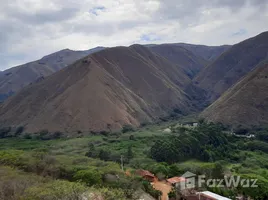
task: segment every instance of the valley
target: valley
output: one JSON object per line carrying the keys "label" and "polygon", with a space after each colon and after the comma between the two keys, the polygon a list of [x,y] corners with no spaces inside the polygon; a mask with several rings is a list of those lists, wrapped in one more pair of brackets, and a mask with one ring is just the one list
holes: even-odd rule
{"label": "valley", "polygon": [[[228,199],[253,199],[260,200],[268,198],[268,102],[267,94],[268,84],[268,67],[267,63],[268,47],[268,31],[233,45],[209,46],[181,43],[120,46],[106,48],[100,47],[84,51],[75,51],[67,49],[45,56],[42,59],[0,72],[0,200],[111,200],[144,199],[149,200],[160,199],[197,199],[206,194],[220,195]],[[206,180],[213,179],[236,178],[248,180],[257,180],[258,187],[229,186],[225,180],[222,187],[202,185],[184,189],[177,185],[187,181],[184,176],[187,172],[196,176],[205,176]]]}
{"label": "valley", "polygon": [[[1,183],[9,187],[9,192],[0,193],[14,199],[14,194],[20,194],[26,198],[50,198],[51,194],[62,198],[62,194],[71,200],[76,193],[91,193],[106,199],[134,199],[142,196],[144,191],[155,197],[158,193],[147,187],[142,179],[134,175],[136,170],[147,170],[156,175],[159,180],[164,180],[175,176],[179,176],[188,171],[197,174],[204,175],[208,178],[213,177],[220,178],[231,174],[245,178],[258,179],[258,188],[254,189],[242,188],[227,188],[207,187],[197,188],[201,191],[208,190],[224,196],[233,197],[241,195],[252,197],[266,198],[268,189],[267,150],[267,140],[268,130],[254,131],[255,138],[249,139],[237,137],[225,133],[225,128],[218,125],[202,122],[196,127],[178,126],[178,121],[156,125],[150,125],[137,129],[126,129],[122,132],[96,134],[91,133],[73,138],[62,137],[58,139],[49,138],[45,133],[30,135],[20,135],[15,138],[0,139],[0,163],[7,167],[1,167],[0,172],[6,174],[0,178]],[[27,177],[23,182],[28,187],[12,189],[12,184],[17,181],[22,181],[22,177]],[[168,133],[162,130],[169,126],[172,132]],[[51,190],[51,186],[57,188],[57,193]],[[197,142],[193,139],[201,136],[201,140]],[[129,176],[126,172],[133,174]],[[42,181],[37,184],[37,180]],[[45,191],[40,193],[40,189]],[[184,123],[180,120],[179,124]],[[169,195],[173,195],[172,191]]]}

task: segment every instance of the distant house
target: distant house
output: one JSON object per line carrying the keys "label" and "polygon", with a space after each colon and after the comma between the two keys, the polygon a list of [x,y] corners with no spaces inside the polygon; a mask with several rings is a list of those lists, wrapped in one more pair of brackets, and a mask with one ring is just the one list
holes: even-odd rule
{"label": "distant house", "polygon": [[181,183],[181,182],[185,182],[187,180],[183,177],[175,177],[167,179],[167,182],[171,185],[175,187],[175,186],[179,186],[177,185]]}
{"label": "distant house", "polygon": [[194,124],[193,122],[193,127],[197,127],[198,125],[198,123],[196,121]]}
{"label": "distant house", "polygon": [[203,191],[205,192],[201,192],[197,193],[198,197],[199,200],[231,200],[231,199],[224,197],[214,193],[207,191]]}
{"label": "distant house", "polygon": [[165,133],[171,133],[172,132],[170,128],[167,128],[162,131]]}
{"label": "distant house", "polygon": [[156,180],[156,176],[150,172],[146,170],[137,170],[136,173],[137,175],[142,177],[148,181],[153,182]]}

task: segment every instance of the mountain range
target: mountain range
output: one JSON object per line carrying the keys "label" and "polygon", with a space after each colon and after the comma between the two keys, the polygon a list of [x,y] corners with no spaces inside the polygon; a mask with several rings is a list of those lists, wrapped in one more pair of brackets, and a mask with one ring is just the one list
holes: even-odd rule
{"label": "mountain range", "polygon": [[211,121],[223,123],[230,126],[237,127],[241,126],[249,128],[261,126],[268,124],[268,61],[264,61],[257,66],[256,66],[254,70],[248,73],[245,77],[232,87],[228,90],[215,102],[204,111],[201,116]]}
{"label": "mountain range", "polygon": [[85,51],[73,51],[69,49],[65,49],[55,53],[48,55],[44,57],[39,60],[8,69],[0,73],[0,102],[4,100],[24,87],[34,82],[37,82],[45,77],[50,75],[54,73],[71,64],[77,60],[82,58],[90,54],[104,49],[104,47],[98,47]]}
{"label": "mountain range", "polygon": [[28,132],[35,132],[44,129],[51,131],[77,132],[78,130],[85,131],[119,130],[125,125],[138,126],[143,123],[152,123],[171,116],[179,116],[202,112],[200,116],[210,121],[220,122],[234,126],[260,126],[268,123],[266,90],[267,88],[268,32],[265,32],[234,45],[213,46],[195,45],[180,43],[156,45],[133,45],[129,47],[117,47],[107,48],[101,47],[87,51],[72,51],[67,49],[47,56],[37,61],[7,70],[0,73],[0,94],[5,101],[0,106],[0,125],[5,126],[24,126]]}
{"label": "mountain range", "polygon": [[254,37],[241,42],[233,46],[226,51],[219,57],[213,62],[201,71],[194,79],[195,83],[200,87],[206,90],[209,94],[210,103],[214,101],[219,97],[229,88],[235,84],[244,76],[249,72],[254,69],[257,64],[264,60],[268,58],[268,32],[264,32]]}
{"label": "mountain range", "polygon": [[120,129],[123,125],[128,124],[136,126],[143,122],[152,122],[158,118],[168,116],[175,108],[177,113],[186,114],[197,110],[198,106],[193,103],[191,95],[184,91],[192,84],[190,78],[183,73],[183,69],[178,67],[162,57],[152,52],[147,48],[140,45],[134,45],[130,47],[118,47],[106,49],[94,54],[88,56],[78,61],[66,68],[42,80],[23,89],[15,95],[11,97],[0,106],[1,124],[6,125],[16,124],[26,126],[28,131],[33,132],[42,129],[47,129],[50,131],[62,130],[70,132],[81,130],[86,131],[92,130],[96,131],[112,129],[113,130]]}

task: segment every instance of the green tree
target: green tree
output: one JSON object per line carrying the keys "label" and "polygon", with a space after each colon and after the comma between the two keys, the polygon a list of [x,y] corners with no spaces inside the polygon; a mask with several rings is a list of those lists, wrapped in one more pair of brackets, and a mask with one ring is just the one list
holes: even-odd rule
{"label": "green tree", "polygon": [[23,134],[24,128],[23,126],[19,126],[16,130],[15,132],[15,136],[17,136],[21,134],[22,132]]}
{"label": "green tree", "polygon": [[110,153],[108,151],[101,149],[99,153],[99,157],[101,160],[108,161],[110,157]]}
{"label": "green tree", "polygon": [[132,148],[133,147],[129,146],[127,152],[127,159],[130,160],[134,157],[133,153]]}
{"label": "green tree", "polygon": [[94,169],[90,169],[86,170],[82,170],[78,171],[74,176],[74,179],[78,181],[84,182],[85,183],[89,186],[100,184],[102,183],[102,174],[96,170]]}

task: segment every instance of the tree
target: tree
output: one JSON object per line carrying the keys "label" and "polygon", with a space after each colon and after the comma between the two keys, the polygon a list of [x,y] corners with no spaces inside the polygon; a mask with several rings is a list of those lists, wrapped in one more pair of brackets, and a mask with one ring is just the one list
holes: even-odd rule
{"label": "tree", "polygon": [[54,132],[52,137],[54,138],[52,139],[60,139],[63,135],[63,133],[59,131],[55,131],[57,132]]}
{"label": "tree", "polygon": [[110,153],[109,152],[102,149],[101,149],[99,153],[99,157],[101,160],[108,161],[110,157]]}
{"label": "tree", "polygon": [[127,159],[130,160],[134,157],[133,153],[132,148],[130,145],[128,148],[127,155]]}
{"label": "tree", "polygon": [[134,135],[130,135],[129,138],[129,140],[134,140],[135,139]]}
{"label": "tree", "polygon": [[81,170],[77,172],[74,176],[75,180],[80,181],[85,183],[89,186],[100,184],[102,183],[102,174],[95,169],[92,169],[88,170]]}
{"label": "tree", "polygon": [[23,126],[19,126],[16,130],[15,132],[15,136],[17,136],[21,134],[24,130],[24,127]]}
{"label": "tree", "polygon": [[8,137],[9,132],[10,134],[11,128],[12,127],[3,127],[5,128],[1,128],[0,131],[0,138],[4,138]]}
{"label": "tree", "polygon": [[123,125],[122,132],[122,133],[133,132],[134,130],[134,128],[129,124],[125,125]]}

